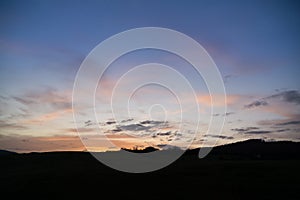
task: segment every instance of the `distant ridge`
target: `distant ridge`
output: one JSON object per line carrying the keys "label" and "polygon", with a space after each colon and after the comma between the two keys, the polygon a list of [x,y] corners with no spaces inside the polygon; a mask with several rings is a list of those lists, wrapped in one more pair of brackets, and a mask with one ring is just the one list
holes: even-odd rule
{"label": "distant ridge", "polygon": [[[211,159],[300,159],[300,142],[284,141],[266,141],[259,139],[251,139],[247,140],[229,144],[214,147],[210,152],[206,158]],[[139,153],[146,153],[155,151],[159,150],[153,147],[152,147],[147,147],[143,149],[122,149],[130,152]],[[200,148],[192,149],[186,151],[183,155],[194,155],[194,156],[198,155]]]}
{"label": "distant ridge", "polygon": [[[147,195],[153,199],[167,195],[173,194],[175,198],[192,199],[198,194],[205,199],[288,199],[300,199],[299,171],[300,165],[300,143],[294,142],[266,142],[262,140],[249,140],[216,147],[203,159],[198,159],[199,149],[188,150],[172,164],[153,172],[137,174],[124,173],[111,168],[100,162],[87,152],[54,152],[17,154],[9,151],[0,151],[7,156],[0,156],[0,166],[1,174],[0,185],[2,194],[11,197],[15,194],[19,198],[20,194],[35,197],[46,199],[55,199],[63,194],[69,198],[87,198],[93,198],[101,193],[102,197],[112,195],[110,188],[114,188],[113,193],[113,199],[132,199],[134,195],[138,197]],[[169,151],[179,151],[179,149],[158,150],[152,147],[143,149],[131,149],[136,153],[145,153],[155,151],[160,151],[165,154]],[[111,152],[99,152],[101,157],[103,153],[108,159],[110,154],[119,153],[111,150]],[[150,194],[148,188],[152,189]]]}
{"label": "distant ridge", "polygon": [[131,149],[123,148],[121,149],[129,152],[138,153],[147,153],[152,152],[160,150],[151,146],[150,146],[142,149]]}
{"label": "distant ridge", "polygon": [[5,150],[0,150],[0,156],[14,155],[18,153],[14,152],[13,152]]}
{"label": "distant ridge", "polygon": [[[206,159],[243,159],[300,159],[300,142],[284,141],[266,141],[259,139],[252,139],[229,144],[214,147],[210,152],[205,158]],[[68,151],[57,151],[53,152],[40,152],[38,153],[34,152],[25,154],[36,154],[41,156],[44,155],[66,155],[81,154],[85,154],[88,152]],[[155,151],[159,151],[159,149],[150,146],[142,149],[131,149],[121,148],[123,150],[135,153],[147,153]],[[200,148],[187,150],[184,154],[186,156],[190,156],[197,157],[200,149]],[[17,155],[23,155],[17,153],[5,150],[0,150],[0,156]],[[102,153],[115,153],[113,152],[99,152]],[[163,150],[166,151],[174,151],[171,149],[169,150]]]}
{"label": "distant ridge", "polygon": [[[300,159],[300,142],[284,141],[266,141],[259,139],[251,139],[249,140],[243,141],[214,147],[208,155],[207,158],[230,159]],[[200,148],[189,150],[185,154],[198,154]]]}

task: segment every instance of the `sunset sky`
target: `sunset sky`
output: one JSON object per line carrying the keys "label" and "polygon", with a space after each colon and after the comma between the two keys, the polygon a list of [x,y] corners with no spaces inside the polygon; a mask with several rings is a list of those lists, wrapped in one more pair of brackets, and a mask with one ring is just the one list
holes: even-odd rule
{"label": "sunset sky", "polygon": [[[158,147],[180,146],[185,139],[191,139],[179,132],[179,125],[185,126],[187,130],[193,130],[194,115],[189,115],[190,119],[179,124],[180,115],[175,97],[163,88],[155,85],[144,87],[134,94],[129,106],[132,115],[128,117],[126,108],[120,106],[125,102],[116,102],[115,112],[119,115],[117,121],[111,114],[110,98],[115,85],[124,73],[138,65],[155,62],[170,66],[186,77],[195,91],[196,100],[200,107],[199,137],[195,138],[192,147],[201,146],[202,142],[218,138],[218,145],[253,138],[259,138],[267,140],[300,140],[300,21],[300,5],[293,1],[143,1],[0,1],[0,149],[19,152],[72,150],[81,151],[86,149],[77,135],[76,127],[85,134],[98,134],[102,137],[107,137],[118,147],[146,146],[151,145]],[[204,82],[192,69],[188,63],[171,53],[150,49],[132,52],[115,61],[106,72],[96,93],[96,113],[98,121],[92,116],[86,116],[84,108],[81,112],[85,120],[73,122],[72,92],[76,74],[83,60],[96,45],[113,35],[126,30],[139,27],[163,27],[181,32],[191,37],[204,47],[217,65],[223,78],[227,96],[227,108],[226,119],[222,133],[206,134],[207,125],[210,115],[211,100]],[[116,150],[116,147],[101,145],[101,137],[90,149],[97,151]],[[123,84],[135,85],[134,82],[152,75],[126,77]],[[189,93],[185,95],[184,105],[190,105]],[[194,111],[191,107],[186,106],[182,109],[187,113]],[[129,95],[119,91],[117,100]],[[164,105],[168,118],[162,114],[163,108],[157,104]],[[159,72],[153,76],[169,76]],[[186,93],[186,89],[179,87],[179,91]],[[222,117],[222,112],[211,117]],[[177,136],[181,136],[179,140],[172,143]],[[152,107],[151,116],[148,112],[152,105],[157,105]]]}

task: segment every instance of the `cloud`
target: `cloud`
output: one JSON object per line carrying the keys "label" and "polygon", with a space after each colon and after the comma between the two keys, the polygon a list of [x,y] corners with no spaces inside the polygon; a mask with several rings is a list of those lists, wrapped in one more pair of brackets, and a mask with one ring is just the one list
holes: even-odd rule
{"label": "cloud", "polygon": [[78,129],[74,128],[69,128],[67,129],[63,129],[63,131],[74,133],[83,132],[93,132],[96,130],[92,128],[76,128]]}
{"label": "cloud", "polygon": [[285,119],[268,120],[264,120],[258,121],[258,125],[267,126],[273,126],[273,128],[277,128],[286,129],[287,126],[292,127],[298,127],[300,124],[300,115],[298,114],[294,114],[296,115],[292,115]]}
{"label": "cloud", "polygon": [[116,128],[110,131],[115,132],[121,132],[123,130],[119,128]]}
{"label": "cloud", "polygon": [[23,122],[27,124],[35,124],[42,123],[54,120],[59,118],[64,115],[68,113],[71,113],[72,111],[72,109],[63,109],[65,110],[61,110],[52,112],[45,114],[43,114],[37,117],[30,119],[24,120]]}
{"label": "cloud", "polygon": [[[168,127],[168,122],[162,121],[149,120],[145,120],[137,123],[127,124],[118,125],[112,130],[111,131],[115,132],[128,131],[132,131],[136,132],[143,131],[149,131],[155,128],[160,129],[160,128],[164,128]],[[128,122],[128,121],[129,120],[125,121]],[[131,119],[130,121],[132,121]]]}
{"label": "cloud", "polygon": [[135,120],[131,118],[130,119],[126,119],[121,121],[121,123],[124,123],[129,122]]}
{"label": "cloud", "polygon": [[[15,134],[7,135],[0,135],[0,144],[1,148],[6,150],[13,151],[21,153],[36,152],[61,151],[84,151],[87,149],[94,151],[106,151],[112,147],[110,146],[106,146],[105,142],[108,138],[116,147],[113,148],[117,150],[122,147],[130,148],[136,145],[142,145],[146,144],[143,138],[138,138],[127,135],[116,134],[108,135],[97,135],[93,134],[89,135],[81,139],[91,141],[84,144],[87,146],[84,146],[81,140],[78,136],[63,135],[43,136],[39,137],[31,136],[27,136]],[[74,129],[70,129],[70,131],[75,131]]]}
{"label": "cloud", "polygon": [[139,146],[142,147],[146,145],[147,145],[147,141],[144,141],[144,138],[136,137],[124,134],[109,134],[111,135],[106,135],[106,136],[110,141],[111,142],[119,148],[131,148],[135,146]]}
{"label": "cloud", "polygon": [[107,121],[106,124],[109,125],[117,123],[114,121]]}
{"label": "cloud", "polygon": [[282,126],[293,125],[297,125],[300,124],[300,121],[287,121],[289,122],[278,123],[275,125]]}
{"label": "cloud", "polygon": [[224,76],[223,77],[224,83],[227,83],[230,78],[232,78],[232,75],[226,75]]}
{"label": "cloud", "polygon": [[127,125],[123,125],[117,126],[117,128],[122,130],[129,131],[143,131],[148,130],[152,128],[151,126],[144,126],[141,124],[131,124]]}
{"label": "cloud", "polygon": [[149,125],[158,125],[166,123],[164,121],[160,121],[148,120],[144,120],[146,121],[141,121],[140,124],[144,125],[148,124]]}
{"label": "cloud", "polygon": [[283,91],[276,94],[265,97],[255,101],[249,104],[244,106],[246,108],[252,108],[262,106],[266,106],[270,104],[266,101],[269,100],[274,99],[278,99],[284,102],[291,103],[293,103],[297,105],[300,105],[300,95],[299,91],[295,90],[289,90],[287,91]]}
{"label": "cloud", "polygon": [[22,123],[33,124],[38,123],[55,120],[63,115],[71,113],[72,111],[71,95],[68,95],[68,92],[61,92],[53,88],[46,87],[42,90],[30,91],[25,92],[21,95],[17,95],[11,96],[5,99],[12,105],[14,105],[14,109],[7,108],[5,111],[9,113],[4,118],[9,122],[13,122],[17,120]]}
{"label": "cloud", "polygon": [[213,114],[214,117],[223,116],[227,116],[235,114],[235,112],[227,112],[224,114],[218,114],[220,113]]}
{"label": "cloud", "polygon": [[264,134],[271,133],[271,131],[259,130],[259,128],[257,127],[248,127],[244,128],[235,128],[230,130],[235,131],[242,134]]}
{"label": "cloud", "polygon": [[166,132],[160,132],[155,135],[162,136],[169,136],[173,133],[170,131]]}
{"label": "cloud", "polygon": [[163,150],[182,150],[180,147],[172,145],[166,144],[159,144],[155,145],[155,146]]}
{"label": "cloud", "polygon": [[240,132],[246,132],[252,130],[257,130],[260,128],[256,127],[248,127],[244,128],[235,128],[230,130],[238,132],[242,133]]}
{"label": "cloud", "polygon": [[51,107],[55,110],[60,109],[69,109],[72,107],[71,96],[72,95],[66,95],[66,93],[59,92],[58,90],[53,88],[49,87],[45,88],[41,91],[29,91],[19,96],[11,96],[13,97],[11,98],[27,107],[32,107],[36,108],[37,105],[41,105],[45,107],[45,105],[47,105]]}
{"label": "cloud", "polygon": [[266,97],[266,99],[278,98],[286,102],[292,103],[296,103],[294,104],[300,105],[300,95],[299,91],[295,90],[290,90],[286,91],[283,91],[273,95]]}
{"label": "cloud", "polygon": [[245,134],[264,134],[273,133],[270,131],[259,130],[257,131],[249,131],[242,133]]}
{"label": "cloud", "polygon": [[[2,116],[6,122],[5,127],[3,122],[2,124],[2,128],[14,128],[19,129],[27,127],[19,125],[20,124],[31,124],[49,121],[56,119],[65,114],[72,112],[72,107],[70,97],[64,93],[59,92],[55,89],[46,87],[41,91],[30,91],[26,92],[21,95],[17,96],[13,96],[2,98],[0,98],[4,101],[9,102],[9,105],[13,105],[13,110],[10,106],[4,108],[0,110],[7,115]],[[18,124],[15,124],[16,120]]]}
{"label": "cloud", "polygon": [[199,104],[211,107],[213,102],[212,100],[215,99],[214,106],[225,106],[225,102],[221,100],[224,100],[222,99],[226,98],[226,104],[229,105],[235,104],[235,103],[241,99],[241,96],[237,95],[227,95],[224,97],[223,95],[213,94],[212,95],[206,94],[198,94],[197,97],[197,101]]}
{"label": "cloud", "polygon": [[0,135],[0,145],[2,149],[18,152],[23,153],[32,152],[36,152],[59,151],[84,151],[85,149],[79,137],[71,136],[63,136],[59,135],[57,136],[39,137],[27,136],[17,135],[13,134],[15,135]]}
{"label": "cloud", "polygon": [[291,129],[278,129],[280,130],[277,130],[275,131],[279,133],[289,131]]}
{"label": "cloud", "polygon": [[225,113],[225,116],[227,116],[235,114],[235,112],[229,112]]}
{"label": "cloud", "polygon": [[238,76],[231,74],[223,76],[224,83],[228,83],[230,80],[231,79],[235,78]]}
{"label": "cloud", "polygon": [[249,109],[261,106],[267,106],[268,104],[266,101],[262,100],[258,100],[256,101],[255,101],[251,103],[244,106],[245,108]]}
{"label": "cloud", "polygon": [[235,138],[231,136],[218,135],[208,134],[203,136],[206,137],[216,138],[223,139],[229,139],[230,140]]}
{"label": "cloud", "polygon": [[2,120],[0,120],[0,129],[14,129],[23,130],[29,128],[18,123],[10,123],[6,121]]}
{"label": "cloud", "polygon": [[23,105],[28,105],[36,103],[36,101],[34,100],[29,99],[21,97],[14,96],[13,98],[12,96],[13,99],[20,103],[25,104]]}
{"label": "cloud", "polygon": [[84,122],[85,126],[88,127],[86,126],[91,126],[92,125],[92,121],[90,120],[88,120]]}

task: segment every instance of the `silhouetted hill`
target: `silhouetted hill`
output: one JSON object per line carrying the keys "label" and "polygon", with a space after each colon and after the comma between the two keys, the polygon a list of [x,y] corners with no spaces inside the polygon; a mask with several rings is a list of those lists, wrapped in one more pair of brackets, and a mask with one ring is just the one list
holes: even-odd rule
{"label": "silhouetted hill", "polygon": [[152,152],[160,150],[158,149],[150,146],[142,149],[131,149],[123,148],[121,149],[129,152],[138,153],[147,153]]}
{"label": "silhouetted hill", "polygon": [[[266,141],[259,139],[252,139],[239,142],[218,146],[214,147],[210,152],[206,158],[213,159],[300,159],[300,142],[284,141]],[[121,148],[123,150],[135,153],[147,153],[160,150],[150,146],[140,149],[135,148],[133,149]],[[45,154],[50,155],[56,155],[84,153],[87,152],[69,152],[65,151],[63,152],[52,152],[38,153],[34,152],[28,154],[36,154],[41,155]],[[189,155],[193,155],[197,156],[199,152],[200,148],[190,149],[185,152],[184,156]],[[0,150],[0,155],[16,155],[17,153],[9,151],[4,150]]]}
{"label": "silhouetted hill", "polygon": [[5,150],[0,150],[0,156],[4,156],[13,155],[17,154],[17,153]]}
{"label": "silhouetted hill", "polygon": [[[106,198],[117,199],[131,199],[136,198],[159,199],[165,198],[170,199],[252,199],[300,199],[300,174],[299,143],[289,142],[266,142],[259,140],[250,140],[214,148],[207,158],[199,160],[198,155],[199,149],[189,150],[179,159],[172,164],[160,170],[154,172],[141,174],[132,174],[116,171],[99,162],[90,154],[86,152],[59,152],[16,154],[5,154],[8,156],[0,156],[0,170],[1,174],[0,181],[1,195],[13,199],[20,196],[24,198],[55,199],[91,198],[102,199]],[[150,148],[145,151],[155,149]]]}
{"label": "silhouetted hill", "polygon": [[[257,139],[251,139],[253,140],[248,140],[234,143],[220,146],[214,147],[207,157],[207,159],[300,159],[300,143],[298,142],[285,141],[267,142],[263,140]],[[188,155],[194,155],[198,154],[199,150],[198,148],[196,149],[190,150],[185,153]]]}

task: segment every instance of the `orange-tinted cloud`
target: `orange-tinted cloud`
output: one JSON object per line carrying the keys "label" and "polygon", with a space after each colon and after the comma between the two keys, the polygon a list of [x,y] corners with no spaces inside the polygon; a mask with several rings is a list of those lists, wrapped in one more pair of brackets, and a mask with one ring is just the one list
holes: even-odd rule
{"label": "orange-tinted cloud", "polygon": [[295,115],[299,113],[299,109],[295,108],[296,107],[292,105],[288,105],[283,103],[274,103],[273,101],[273,104],[267,106],[261,107],[261,110],[267,112],[268,112],[284,117],[289,118],[293,118]]}
{"label": "orange-tinted cloud", "polygon": [[104,135],[93,137],[94,136],[89,137],[89,140],[94,140],[94,142],[89,142],[89,146],[85,147],[81,140],[78,136],[56,135],[52,136],[36,137],[32,136],[12,135],[0,135],[0,145],[2,149],[13,151],[21,153],[36,152],[62,151],[86,151],[86,149],[97,151],[104,151],[111,150],[111,147],[102,145],[100,144],[106,144],[101,141],[108,140],[116,146],[112,149],[128,148],[132,148],[134,146],[139,146],[148,145],[144,142],[145,138],[137,138],[132,136],[120,134],[115,134],[104,136]]}
{"label": "orange-tinted cloud", "polygon": [[145,138],[134,137],[129,135],[107,135],[107,137],[110,141],[111,142],[115,145],[120,148],[131,148],[135,146],[141,146],[145,145]]}
{"label": "orange-tinted cloud", "polygon": [[34,124],[43,123],[57,119],[61,117],[66,114],[68,114],[72,112],[72,109],[70,108],[68,109],[67,109],[56,111],[41,115],[35,118],[23,121],[25,122],[23,123],[30,124]]}
{"label": "orange-tinted cloud", "polygon": [[[231,105],[239,101],[240,97],[239,95],[227,95],[226,98],[226,103],[225,105],[224,98],[222,95],[214,94],[211,97],[209,94],[205,94],[203,95],[197,95],[197,99],[198,103],[207,106],[212,106],[212,102],[213,104],[214,102],[214,106],[220,106]],[[212,101],[213,97],[215,101],[213,102]]]}
{"label": "orange-tinted cloud", "polygon": [[[27,136],[17,135],[1,135],[0,140],[0,144],[1,148],[7,150],[21,153],[36,152],[61,151],[86,151],[86,148],[78,136],[73,136],[61,135],[42,137]],[[131,136],[123,135],[107,135],[107,138],[117,147],[113,149],[119,149],[123,147],[128,148],[138,145],[142,144],[142,140]],[[105,139],[103,135],[99,137],[95,138],[95,145],[92,145],[88,147],[89,150],[100,151],[106,151],[110,149],[108,146],[101,146],[101,141]],[[93,140],[93,137],[89,138]],[[100,142],[96,140],[100,140]]]}
{"label": "orange-tinted cloud", "polygon": [[0,143],[1,149],[4,149],[21,153],[33,152],[37,152],[60,151],[83,151],[86,149],[85,148],[81,141],[78,137],[70,136],[59,136],[37,137],[29,136],[13,135],[1,135],[0,139]]}

